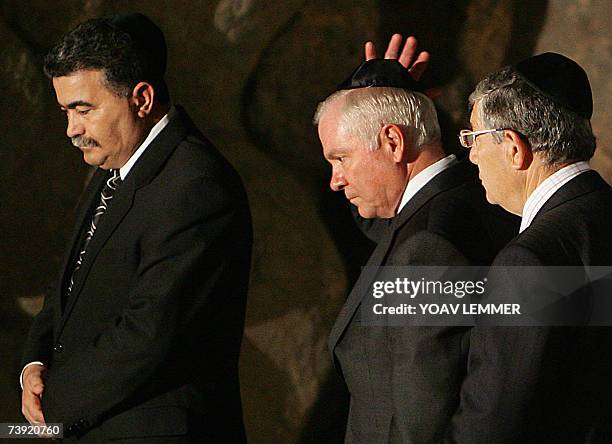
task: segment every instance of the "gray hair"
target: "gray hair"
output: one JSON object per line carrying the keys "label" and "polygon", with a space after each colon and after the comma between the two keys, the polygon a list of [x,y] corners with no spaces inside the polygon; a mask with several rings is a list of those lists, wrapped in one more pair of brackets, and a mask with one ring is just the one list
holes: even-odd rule
{"label": "gray hair", "polygon": [[[550,165],[571,161],[588,160],[593,156],[596,146],[596,140],[589,120],[556,103],[528,84],[517,72],[514,68],[509,66],[489,75],[478,84],[469,98],[470,108],[478,102],[478,114],[480,121],[487,129],[501,128],[515,130],[529,143],[533,152],[541,151],[545,156],[546,163]],[[493,132],[493,139],[499,144],[502,140],[502,134]]]}
{"label": "gray hair", "polygon": [[440,129],[434,104],[429,98],[422,94],[398,88],[386,87],[371,87],[349,90],[343,90],[336,92],[320,103],[314,117],[313,122],[316,126],[331,103],[342,97],[346,99],[343,105],[339,126],[339,130],[352,135],[365,144],[369,150],[374,151],[379,147],[379,140],[378,136],[382,127],[387,124],[396,124],[403,130],[405,134],[413,139],[416,147],[428,144],[439,143],[441,139]]}

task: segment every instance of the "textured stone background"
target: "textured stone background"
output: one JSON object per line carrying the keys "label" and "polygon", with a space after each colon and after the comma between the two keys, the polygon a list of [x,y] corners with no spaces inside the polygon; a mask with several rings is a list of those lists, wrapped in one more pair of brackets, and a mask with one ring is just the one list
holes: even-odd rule
{"label": "textured stone background", "polygon": [[586,67],[593,86],[595,102],[594,127],[600,146],[593,164],[612,182],[612,132],[609,126],[611,85],[607,74],[612,67],[611,32],[608,2],[600,0],[488,0],[430,1],[316,0],[127,1],[5,0],[0,9],[0,106],[0,234],[0,422],[19,420],[19,396],[15,383],[21,346],[33,312],[39,307],[46,284],[54,278],[71,221],[71,213],[88,175],[80,154],[64,137],[64,122],[51,89],[40,68],[43,53],[58,36],[86,18],[117,12],[143,11],[165,30],[169,47],[169,83],[175,102],[183,104],[198,124],[237,167],[245,181],[254,213],[255,235],[254,261],[241,370],[245,416],[251,443],[332,442],[341,439],[346,395],[331,369],[325,339],[339,309],[371,246],[354,229],[341,198],[327,190],[328,175],[310,119],[317,104],[362,58],[362,41],[375,38],[382,45],[392,32],[414,33],[434,57],[426,79],[444,91],[438,101],[447,144],[454,148],[456,129],[466,124],[466,98],[476,82],[489,71],[533,53],[549,50],[565,53]]}

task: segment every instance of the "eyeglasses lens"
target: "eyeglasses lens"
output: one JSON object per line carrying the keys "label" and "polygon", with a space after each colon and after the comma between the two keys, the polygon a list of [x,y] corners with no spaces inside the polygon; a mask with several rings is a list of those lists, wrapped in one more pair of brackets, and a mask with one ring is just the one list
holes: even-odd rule
{"label": "eyeglasses lens", "polygon": [[459,136],[460,142],[462,146],[466,148],[470,148],[473,145],[474,141],[474,135],[466,131],[465,133],[461,133]]}

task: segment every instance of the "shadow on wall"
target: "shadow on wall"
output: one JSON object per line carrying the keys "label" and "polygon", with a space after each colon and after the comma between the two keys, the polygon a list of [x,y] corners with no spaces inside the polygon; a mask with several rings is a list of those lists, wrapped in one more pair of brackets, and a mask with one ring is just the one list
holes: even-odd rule
{"label": "shadow on wall", "polygon": [[[318,294],[306,294],[296,291],[283,297],[290,311],[303,305],[306,311],[314,310],[321,319],[309,340],[298,350],[290,350],[285,360],[285,370],[296,378],[292,390],[296,399],[277,400],[301,412],[298,420],[287,420],[294,414],[282,411],[274,428],[286,431],[287,442],[298,442],[301,436],[308,436],[311,442],[337,442],[342,440],[347,408],[347,397],[343,386],[331,369],[331,362],[327,348],[327,336],[342,302],[373,246],[356,228],[343,194],[329,191],[329,168],[324,160],[312,118],[319,101],[323,100],[363,57],[361,43],[365,38],[373,38],[377,21],[375,1],[355,2],[344,0],[332,3],[316,0],[305,2],[273,35],[261,53],[241,91],[241,121],[251,144],[272,162],[282,167],[297,183],[298,189],[294,195],[292,189],[278,189],[277,193],[290,195],[292,211],[309,226],[301,235],[308,240],[308,248],[295,254],[324,257],[324,251],[333,250],[338,259],[334,262],[320,264],[329,277],[316,276],[316,270],[303,270],[309,280],[319,283]],[[246,418],[251,442],[269,442],[272,436],[283,436],[282,432],[265,430],[265,418],[257,422]],[[316,381],[299,379],[309,377],[309,371],[289,363],[294,353],[301,365],[314,366]],[[261,303],[268,304],[271,296],[253,294],[254,300],[261,296]],[[291,226],[282,230],[287,242],[291,242]],[[310,386],[313,392],[304,397],[303,386]],[[299,336],[303,334],[288,330],[282,334]],[[326,234],[324,238],[317,235],[319,229]],[[313,415],[306,429],[303,424]],[[245,414],[253,409],[245,405]],[[243,363],[250,357],[243,353]],[[294,325],[287,328],[294,330],[300,328]],[[289,258],[276,258],[285,261]]]}
{"label": "shadow on wall", "polygon": [[385,0],[380,8],[381,22],[378,32],[378,40],[382,49],[389,35],[395,32],[416,36],[420,43],[419,47],[432,53],[430,66],[422,80],[429,86],[441,87],[443,93],[436,100],[443,140],[447,152],[463,152],[457,141],[457,134],[469,121],[467,98],[477,83],[488,73],[532,55],[546,17],[548,0],[433,0],[428,2],[392,0]]}
{"label": "shadow on wall", "polygon": [[[314,199],[318,214],[330,234],[335,246],[340,252],[351,286],[359,274],[359,267],[365,262],[374,245],[359,231],[353,221],[349,207],[342,193],[333,193],[328,187],[330,170],[323,158],[315,127],[311,124],[317,104],[333,91],[335,87],[350,71],[361,48],[348,42],[350,36],[334,33],[325,21],[316,23],[306,36],[302,32],[308,19],[304,17],[301,7],[277,32],[262,52],[258,63],[245,83],[241,95],[241,120],[250,142],[280,165],[287,167],[304,188],[304,198]],[[317,23],[324,32],[322,41],[325,45],[317,49],[328,52],[312,51],[317,57],[308,57],[305,53],[302,60],[286,60],[287,52],[293,40],[310,39],[317,41],[315,34]],[[269,77],[275,77],[276,87],[289,90],[289,100],[270,104],[269,95],[273,95]],[[340,65],[328,70],[337,75],[323,76],[319,84],[314,84],[305,73],[318,70],[317,64],[327,67],[334,64]],[[312,5],[320,2],[305,2],[304,8],[313,9],[318,7],[322,14],[328,9],[336,9],[327,5]],[[349,7],[341,8],[331,12],[349,11]],[[280,115],[289,118],[288,122],[279,121]],[[349,47],[351,52],[345,55],[340,52]],[[299,91],[306,91],[309,97],[305,98]],[[346,57],[335,59],[339,53]]]}

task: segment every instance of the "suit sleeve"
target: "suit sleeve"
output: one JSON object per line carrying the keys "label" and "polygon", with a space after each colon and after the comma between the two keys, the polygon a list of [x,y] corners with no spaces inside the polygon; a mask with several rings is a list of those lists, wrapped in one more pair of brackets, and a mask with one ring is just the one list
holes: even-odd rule
{"label": "suit sleeve", "polygon": [[30,328],[22,357],[21,368],[23,369],[26,364],[36,361],[48,362],[49,354],[49,350],[52,350],[53,338],[53,316],[56,294],[55,282],[47,288],[47,292],[44,298],[43,307],[34,319]]}
{"label": "suit sleeve", "polygon": [[182,325],[187,322],[184,313],[194,313],[216,292],[234,249],[226,248],[239,225],[244,221],[244,209],[247,204],[231,194],[226,185],[212,179],[198,178],[178,187],[172,199],[166,199],[151,220],[142,222],[150,225],[140,244],[140,260],[135,279],[128,296],[128,305],[119,316],[108,323],[95,342],[48,371],[46,389],[43,399],[43,408],[47,422],[78,423],[87,428],[99,422],[109,410],[133,394],[150,379],[172,351],[172,345]]}

